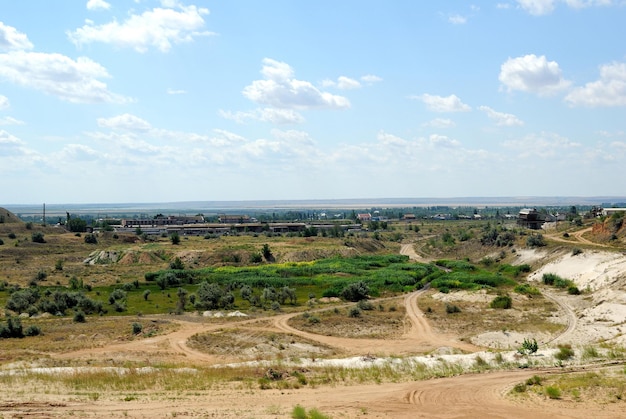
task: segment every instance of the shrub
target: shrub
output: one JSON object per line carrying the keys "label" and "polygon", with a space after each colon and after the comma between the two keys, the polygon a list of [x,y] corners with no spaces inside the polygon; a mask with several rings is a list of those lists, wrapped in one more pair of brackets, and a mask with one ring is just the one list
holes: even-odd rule
{"label": "shrub", "polygon": [[96,244],[98,243],[97,238],[95,234],[88,234],[84,236],[84,242],[88,244]]}
{"label": "shrub", "polygon": [[169,264],[170,269],[175,270],[182,270],[184,269],[184,265],[182,261],[179,257],[177,257]]}
{"label": "shrub", "polygon": [[573,349],[572,350],[571,345],[558,345],[559,351],[555,354],[555,358],[560,361],[564,361],[574,357],[575,353]]}
{"label": "shrub", "polygon": [[362,310],[367,311],[373,310],[374,309],[374,305],[370,302],[367,300],[361,300],[357,303],[357,307]]}
{"label": "shrub", "polygon": [[149,296],[151,292],[149,289],[146,289],[143,293],[143,295],[144,301],[148,301]]}
{"label": "shrub", "polygon": [[573,286],[569,286],[567,292],[568,290],[568,294],[573,295],[580,295],[581,293],[581,292],[578,287],[571,285]]}
{"label": "shrub", "polygon": [[12,233],[8,233],[8,238],[11,239],[16,239],[16,237],[15,233],[11,232]]}
{"label": "shrub", "polygon": [[81,310],[77,310],[79,311],[76,311],[73,317],[73,321],[79,323],[85,323],[86,321],[86,317],[85,313]]}
{"label": "shrub", "polygon": [[546,243],[544,238],[542,234],[538,234],[527,237],[527,242],[526,242],[528,247],[541,247],[546,246]]}
{"label": "shrub", "polygon": [[308,322],[311,324],[319,324],[321,322],[320,318],[314,315],[308,317]]}
{"label": "shrub", "polygon": [[39,243],[45,243],[44,234],[41,232],[34,232],[31,234],[31,238],[32,242]]}
{"label": "shrub", "polygon": [[179,233],[175,232],[173,232],[170,236],[170,240],[173,245],[178,245],[180,242],[180,237]]}
{"label": "shrub", "polygon": [[495,297],[490,304],[490,307],[496,309],[510,309],[512,306],[512,298],[508,295],[500,295],[496,297]]}
{"label": "shrub", "polygon": [[358,281],[350,284],[345,287],[341,292],[341,296],[346,300],[354,302],[367,299],[369,294],[370,290],[366,283],[362,281]]}
{"label": "shrub", "polygon": [[572,256],[575,256],[580,254],[583,253],[583,250],[579,248],[576,248],[572,249]]}
{"label": "shrub", "polygon": [[0,245],[4,245],[4,242],[1,238],[0,241]]}
{"label": "shrub", "polygon": [[540,295],[541,293],[539,289],[528,284],[524,283],[519,285],[514,288],[514,292],[521,294],[524,294],[530,296],[536,295]]}
{"label": "shrub", "polygon": [[456,305],[450,304],[446,304],[446,313],[450,314],[459,313],[461,312],[461,309]]}
{"label": "shrub", "polygon": [[137,335],[141,333],[143,329],[143,328],[142,324],[135,322],[133,323],[132,324],[132,331],[133,335]]}
{"label": "shrub", "polygon": [[559,399],[561,395],[561,392],[558,387],[552,386],[548,386],[545,390],[547,396],[551,399]]}
{"label": "shrub", "polygon": [[536,353],[538,350],[538,344],[536,340],[537,339],[532,339],[532,341],[529,339],[525,338],[523,342],[521,347],[518,349],[518,353],[522,354],[523,355],[528,355]]}
{"label": "shrub", "polygon": [[24,335],[27,336],[31,337],[33,336],[37,336],[41,334],[41,330],[38,326],[34,325],[31,325],[25,330]]}
{"label": "shrub", "polygon": [[357,307],[353,307],[349,309],[348,313],[349,317],[354,318],[359,318],[361,315],[361,310]]}
{"label": "shrub", "polygon": [[260,263],[263,261],[263,256],[259,253],[253,253],[250,257],[250,262],[255,264]]}

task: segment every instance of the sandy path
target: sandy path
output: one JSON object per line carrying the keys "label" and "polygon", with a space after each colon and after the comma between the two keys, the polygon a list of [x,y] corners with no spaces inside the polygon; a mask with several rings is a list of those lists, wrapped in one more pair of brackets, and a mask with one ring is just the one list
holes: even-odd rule
{"label": "sandy path", "polygon": [[562,333],[555,337],[547,341],[546,343],[572,343],[566,340],[571,339],[578,325],[578,318],[572,307],[571,307],[559,297],[546,290],[543,290],[543,295],[558,305],[565,314],[567,319],[567,327]]}
{"label": "sandy path", "polygon": [[592,226],[584,229],[571,233],[568,239],[562,237],[561,233],[551,233],[546,235],[549,239],[560,242],[571,244],[575,241],[581,244],[592,246],[602,247],[606,248],[612,246],[605,245],[607,244],[597,243],[589,240],[582,236],[586,233],[592,231]]}
{"label": "sandy path", "polygon": [[563,371],[554,369],[471,374],[454,377],[407,383],[371,384],[347,386],[327,386],[315,388],[307,387],[296,390],[216,389],[200,394],[179,394],[172,398],[141,396],[136,400],[125,401],[113,400],[85,401],[53,401],[49,395],[42,395],[38,403],[0,403],[0,412],[21,417],[25,414],[34,417],[64,417],[68,416],[157,418],[179,416],[183,417],[264,418],[291,417],[291,410],[298,404],[307,408],[315,407],[330,417],[355,418],[434,418],[443,419],[462,418],[537,419],[592,418],[599,419],[623,417],[623,403],[600,404],[582,403],[537,398],[533,399],[516,399],[508,395],[513,386],[537,374],[544,375]]}

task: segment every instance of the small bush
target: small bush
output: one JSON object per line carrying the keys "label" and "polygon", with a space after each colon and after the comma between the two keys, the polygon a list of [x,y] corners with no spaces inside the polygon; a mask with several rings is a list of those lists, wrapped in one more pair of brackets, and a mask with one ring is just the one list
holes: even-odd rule
{"label": "small bush", "polygon": [[519,285],[514,288],[514,292],[521,294],[527,295],[529,296],[540,295],[541,293],[539,289],[528,284],[524,283]]}
{"label": "small bush", "polygon": [[500,295],[496,297],[495,297],[490,304],[490,307],[496,309],[508,309],[512,308],[512,298],[508,295]]}
{"label": "small bush", "polygon": [[86,317],[85,313],[81,310],[77,310],[79,311],[76,311],[73,317],[73,321],[77,323],[85,323],[86,321]]}
{"label": "small bush", "polygon": [[572,250],[572,256],[575,256],[583,253],[583,250],[579,248],[575,248],[573,249]]}
{"label": "small bush", "polygon": [[574,286],[569,286],[568,289],[568,294],[573,295],[580,295],[581,293],[581,292],[578,287]]}
{"label": "small bush", "polygon": [[528,379],[527,378],[526,385],[530,386],[537,385],[539,385],[538,386],[542,384],[542,379],[540,376],[534,375],[534,376]]}
{"label": "small bush", "polygon": [[41,330],[38,326],[34,325],[31,325],[25,330],[24,335],[27,336],[31,337],[33,336],[37,336],[41,334]]}
{"label": "small bush", "polygon": [[308,322],[311,324],[319,324],[321,322],[320,318],[314,315],[313,315],[308,318]]}
{"label": "small bush", "polygon": [[348,313],[349,317],[353,318],[357,318],[361,317],[361,310],[357,307],[353,307],[351,308],[350,308]]}
{"label": "small bush", "polygon": [[141,333],[143,329],[143,328],[142,324],[135,322],[133,323],[132,324],[132,333],[133,335],[137,335]]}
{"label": "small bush", "polygon": [[542,234],[536,234],[538,235],[533,235],[528,237],[526,243],[528,247],[541,247],[546,246],[546,243],[544,238]]}
{"label": "small bush", "polygon": [[39,243],[45,243],[44,234],[41,232],[34,232],[31,234],[31,238],[32,242]]}
{"label": "small bush", "polygon": [[16,234],[12,232],[10,233],[8,233],[8,238],[11,239],[16,239]]}
{"label": "small bush", "polygon": [[450,304],[446,304],[446,313],[450,314],[459,313],[461,312],[461,309],[456,305]]}
{"label": "small bush", "polygon": [[574,357],[575,353],[575,352],[571,347],[571,345],[558,345],[559,351],[555,354],[555,358],[560,361],[564,361]]}
{"label": "small bush", "polygon": [[529,355],[537,352],[538,350],[538,344],[536,340],[537,339],[532,339],[532,340],[525,338],[523,342],[521,347],[518,349],[518,353],[522,354],[523,355]]}
{"label": "small bush", "polygon": [[554,386],[547,386],[545,390],[547,396],[551,399],[559,399],[561,396],[561,392],[559,388]]}
{"label": "small bush", "polygon": [[367,300],[362,300],[357,303],[357,307],[362,310],[367,311],[369,311],[374,310],[374,305],[370,302]]}
{"label": "small bush", "polygon": [[86,234],[84,237],[84,242],[88,244],[96,244],[98,243],[97,238],[95,234]]}

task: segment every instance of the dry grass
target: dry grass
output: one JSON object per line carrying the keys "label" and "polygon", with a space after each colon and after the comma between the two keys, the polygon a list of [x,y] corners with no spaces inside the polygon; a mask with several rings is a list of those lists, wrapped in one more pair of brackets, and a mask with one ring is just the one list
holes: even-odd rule
{"label": "dry grass", "polygon": [[[513,308],[506,310],[489,308],[489,302],[473,302],[464,297],[454,298],[454,292],[450,292],[448,302],[432,297],[438,291],[430,290],[418,299],[418,306],[425,314],[429,321],[436,329],[446,333],[455,333],[461,338],[466,338],[488,331],[508,330],[522,332],[538,332],[555,333],[563,329],[564,325],[552,322],[548,319],[558,308],[555,303],[544,298],[535,296],[531,299],[525,296],[513,295]],[[446,304],[456,305],[461,311],[450,315],[446,310]],[[466,292],[457,294],[461,296],[468,296]],[[490,299],[496,296],[495,293]]]}
{"label": "dry grass", "polygon": [[405,330],[405,308],[399,304],[386,302],[381,304],[375,303],[372,310],[360,310],[360,317],[349,317],[349,310],[354,307],[331,309],[316,313],[297,316],[289,320],[289,325],[300,330],[322,335],[351,338],[374,338],[381,339],[401,337]]}
{"label": "dry grass", "polygon": [[241,360],[260,359],[293,359],[312,356],[316,357],[337,355],[339,351],[314,341],[294,335],[271,332],[254,329],[245,329],[237,328],[197,334],[188,339],[188,345],[194,349],[206,353],[229,357],[234,356]]}
{"label": "dry grass", "polygon": [[[121,342],[171,332],[178,328],[177,324],[162,320],[131,317],[99,317],[94,318],[88,318],[86,323],[76,323],[69,318],[27,319],[21,322],[25,329],[31,324],[39,326],[42,331],[42,335],[20,339],[3,339],[0,351],[0,362],[4,363],[20,360],[39,360],[45,358],[47,354],[68,352],[99,347],[115,342]],[[136,322],[141,323],[143,327],[142,335],[132,335],[132,324]]]}

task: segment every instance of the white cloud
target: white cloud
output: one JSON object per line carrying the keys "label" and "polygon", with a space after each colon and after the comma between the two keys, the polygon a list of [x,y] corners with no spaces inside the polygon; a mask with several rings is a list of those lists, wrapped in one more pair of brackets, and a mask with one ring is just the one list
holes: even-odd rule
{"label": "white cloud", "polygon": [[351,89],[356,89],[361,87],[361,85],[358,81],[344,76],[340,76],[338,79],[337,83],[337,87],[340,89],[344,90]]}
{"label": "white cloud", "polygon": [[245,112],[242,111],[236,112],[220,110],[218,113],[222,117],[236,122],[242,124],[249,120],[255,120],[277,124],[299,124],[305,122],[304,117],[299,113],[290,109],[268,108],[260,108],[253,111]]}
{"label": "white cloud", "polygon": [[412,97],[415,99],[419,99],[423,101],[431,111],[440,112],[466,112],[471,110],[470,106],[462,102],[460,98],[453,94],[449,96],[445,97],[427,94],[420,95],[422,96]]}
{"label": "white cloud", "polygon": [[103,0],[88,0],[86,7],[89,10],[106,10],[110,9],[111,5],[107,2]]}
{"label": "white cloud", "polygon": [[357,89],[362,87],[360,82],[354,79],[344,76],[340,76],[336,81],[328,79],[322,81],[322,87],[334,87],[338,88],[342,90]]}
{"label": "white cloud", "polygon": [[581,148],[581,144],[570,140],[567,138],[554,133],[549,133],[543,132],[539,134],[530,134],[523,138],[518,140],[510,140],[503,143],[505,147],[517,151],[518,155],[523,158],[534,157],[538,157],[544,159],[555,157],[563,157],[567,153]]}
{"label": "white cloud", "polygon": [[424,126],[436,128],[451,128],[456,126],[456,123],[450,119],[444,118],[436,118],[422,125]]}
{"label": "white cloud", "polygon": [[454,14],[456,15],[449,16],[448,21],[453,24],[463,24],[467,23],[467,18],[464,16],[458,14]]}
{"label": "white cloud", "polygon": [[[531,15],[540,16],[549,14],[553,12],[558,2],[564,3],[569,7],[577,9],[599,6],[609,6],[615,3],[611,0],[516,0],[520,7]],[[497,7],[501,8],[499,3]]]}
{"label": "white cloud", "polygon": [[0,126],[15,125],[22,125],[26,124],[22,121],[9,116],[5,117],[0,118]]}
{"label": "white cloud", "polygon": [[573,106],[604,107],[617,106],[626,106],[626,63],[612,63],[600,67],[600,79],[596,81],[588,83],[582,87],[575,88],[571,93],[566,96],[565,100]]}
{"label": "white cloud", "polygon": [[106,69],[98,63],[86,57],[80,57],[75,60],[60,54],[53,54],[17,51],[0,54],[0,78],[56,96],[64,100],[75,103],[128,103],[130,99],[111,92],[107,89],[107,85],[99,79],[110,77]]}
{"label": "white cloud", "polygon": [[520,7],[532,15],[538,16],[543,15],[549,14],[554,10],[555,6],[555,0],[516,0]]}
{"label": "white cloud", "polygon": [[208,9],[192,6],[180,6],[180,11],[169,8],[156,8],[139,15],[134,14],[122,23],[115,21],[101,25],[96,25],[91,21],[87,21],[85,25],[67,34],[71,41],[78,46],[95,42],[99,42],[132,48],[139,52],[146,52],[150,47],[154,47],[163,52],[169,51],[173,44],[192,42],[196,37],[209,35],[212,33],[200,30],[206,25],[202,16],[209,13]]}
{"label": "white cloud", "polygon": [[10,106],[9,99],[6,97],[2,95],[0,95],[0,110],[4,110],[9,108]]}
{"label": "white cloud", "polygon": [[428,139],[428,143],[431,147],[440,148],[456,148],[460,146],[460,142],[458,140],[452,139],[446,136],[437,134],[431,134]]}
{"label": "white cloud", "polygon": [[33,48],[33,44],[31,43],[26,35],[17,31],[14,27],[9,26],[0,21],[0,50],[10,51],[15,50],[28,50]]}
{"label": "white cloud", "polygon": [[545,56],[537,56],[533,54],[529,54],[521,57],[511,58],[501,65],[501,71],[499,77],[500,82],[505,86],[508,91],[516,90],[536,93],[540,95],[550,95],[563,90],[569,87],[571,82],[564,79],[560,68],[557,62],[553,61],[548,61]]}
{"label": "white cloud", "polygon": [[98,118],[97,122],[100,127],[116,130],[141,131],[147,131],[152,128],[150,124],[146,121],[138,117],[131,114],[126,113],[124,114],[109,118]]}
{"label": "white cloud", "polygon": [[286,63],[264,58],[261,72],[265,79],[254,81],[243,89],[243,95],[252,101],[276,108],[287,109],[344,109],[350,107],[350,102],[344,97],[321,91],[308,82],[295,79],[293,69]]}
{"label": "white cloud", "polygon": [[365,82],[366,83],[371,84],[383,81],[383,80],[381,77],[374,75],[369,74],[361,77],[361,81]]}
{"label": "white cloud", "polygon": [[187,93],[187,91],[179,89],[174,89],[168,88],[166,92],[170,95],[182,95]]}
{"label": "white cloud", "polygon": [[501,126],[521,126],[525,123],[512,114],[498,112],[487,106],[480,106],[479,109],[487,114],[488,117],[493,120],[496,121],[496,125]]}
{"label": "white cloud", "polygon": [[12,147],[24,145],[23,141],[3,130],[0,130],[0,147],[4,148],[8,147]]}

